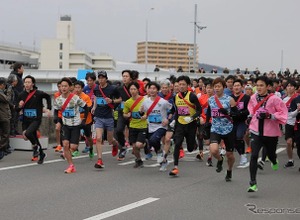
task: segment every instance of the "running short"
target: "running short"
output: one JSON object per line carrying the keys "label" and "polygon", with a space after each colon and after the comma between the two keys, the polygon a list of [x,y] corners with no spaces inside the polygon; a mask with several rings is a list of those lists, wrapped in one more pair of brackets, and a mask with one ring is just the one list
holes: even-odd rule
{"label": "running short", "polygon": [[107,130],[108,131],[113,131],[114,129],[114,119],[112,118],[101,118],[95,117],[95,128],[102,128]]}
{"label": "running short", "polygon": [[227,152],[233,152],[234,148],[235,140],[234,132],[232,130],[231,132],[225,135],[218,134],[213,132],[211,132],[210,137],[210,143],[216,143],[220,144],[221,140],[224,140],[224,142],[226,149]]}
{"label": "running short", "polygon": [[131,128],[129,128],[129,140],[130,144],[136,143],[137,142],[144,143],[146,142],[147,134],[147,130],[148,130],[147,128],[143,129]]}
{"label": "running short", "polygon": [[290,138],[294,139],[295,138],[295,134],[294,127],[293,125],[286,124],[285,127],[285,140],[286,140]]}
{"label": "running short", "polygon": [[64,141],[66,140],[70,142],[70,144],[74,144],[78,145],[79,143],[80,131],[81,127],[80,125],[76,126],[72,126],[62,125],[61,134],[61,140]]}

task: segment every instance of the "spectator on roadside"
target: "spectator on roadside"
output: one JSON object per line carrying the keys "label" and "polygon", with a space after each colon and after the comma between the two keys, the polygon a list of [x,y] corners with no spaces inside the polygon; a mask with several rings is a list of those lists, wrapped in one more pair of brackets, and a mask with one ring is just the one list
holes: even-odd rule
{"label": "spectator on roadside", "polygon": [[9,142],[10,120],[11,117],[10,104],[7,97],[4,92],[6,85],[6,80],[4,77],[0,77],[0,160],[4,158]]}
{"label": "spectator on roadside", "polygon": [[20,93],[23,91],[24,87],[22,77],[23,77],[24,69],[23,64],[21,63],[15,63],[13,66],[13,71],[11,71],[10,75],[12,75],[12,74],[17,76],[18,82],[16,86],[15,87],[15,88],[19,94]]}
{"label": "spectator on roadside", "polygon": [[177,70],[177,72],[184,72],[182,66],[179,66]]}
{"label": "spectator on roadside", "polygon": [[8,99],[12,107],[11,110],[10,130],[10,134],[11,136],[15,136],[20,134],[18,131],[18,114],[16,110],[15,111],[15,106],[19,105],[18,104],[18,98],[19,94],[16,88],[16,87],[18,83],[18,79],[16,75],[14,74],[10,74],[7,80],[7,91]]}
{"label": "spectator on roadside", "polygon": [[224,74],[229,74],[229,70],[226,66],[225,69],[223,71]]}

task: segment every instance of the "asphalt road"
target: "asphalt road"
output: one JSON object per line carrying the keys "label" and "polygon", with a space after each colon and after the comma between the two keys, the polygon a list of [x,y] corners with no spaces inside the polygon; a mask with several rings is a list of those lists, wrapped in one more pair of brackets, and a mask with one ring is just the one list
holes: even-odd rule
{"label": "asphalt road", "polygon": [[[248,193],[249,172],[248,167],[240,169],[234,168],[232,182],[224,182],[225,172],[216,173],[215,167],[208,167],[202,162],[195,160],[196,152],[187,155],[181,160],[179,165],[180,173],[179,177],[173,178],[169,177],[167,172],[159,172],[155,159],[145,162],[145,167],[140,169],[133,169],[134,156],[129,152],[125,160],[120,162],[111,156],[110,148],[106,145],[103,158],[106,167],[102,170],[97,170],[93,167],[96,159],[90,160],[86,154],[74,160],[77,172],[73,174],[64,174],[64,170],[67,166],[66,162],[60,159],[58,154],[51,149],[47,150],[48,157],[45,164],[39,166],[30,161],[31,152],[17,151],[6,157],[0,163],[0,205],[1,209],[0,220],[22,219],[26,220],[55,219],[75,220],[80,219],[110,219],[151,220],[156,219],[160,220],[203,219],[252,219],[300,219],[299,193],[300,173],[298,169],[300,163],[299,159],[295,159],[296,167],[292,169],[284,169],[283,165],[286,161],[286,154],[281,140],[278,156],[281,168],[277,171],[273,171],[267,162],[264,171],[258,171],[258,193]],[[240,162],[237,156],[236,165]],[[173,167],[170,163],[168,170]]]}

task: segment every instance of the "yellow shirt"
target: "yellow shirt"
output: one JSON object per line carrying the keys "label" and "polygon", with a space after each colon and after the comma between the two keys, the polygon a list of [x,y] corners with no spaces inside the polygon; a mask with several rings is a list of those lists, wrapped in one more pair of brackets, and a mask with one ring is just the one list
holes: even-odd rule
{"label": "yellow shirt", "polygon": [[[143,129],[147,128],[147,120],[142,120],[140,119],[141,117],[139,113],[139,112],[141,105],[145,99],[144,97],[134,108],[131,113],[131,117],[129,126],[130,128]],[[134,104],[135,100],[134,101],[132,97],[131,98],[127,100],[124,104],[123,114],[124,113],[126,114],[130,112],[130,109],[133,104]]]}
{"label": "yellow shirt", "polygon": [[193,108],[188,105],[187,105],[185,101],[179,97],[179,94],[176,94],[175,99],[175,103],[177,110],[178,118],[178,122],[181,124],[187,124],[187,123],[184,119],[185,117],[189,117],[194,115],[196,113],[195,106],[193,103],[191,103],[189,99],[190,95],[190,93],[192,92],[188,91],[185,97],[183,97],[187,102],[188,103],[192,106],[194,106],[194,108]]}

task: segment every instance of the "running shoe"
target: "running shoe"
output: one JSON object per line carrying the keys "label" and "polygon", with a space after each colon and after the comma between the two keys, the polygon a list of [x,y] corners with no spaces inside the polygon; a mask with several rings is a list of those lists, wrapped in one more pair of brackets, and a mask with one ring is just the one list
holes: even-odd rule
{"label": "running shoe", "polygon": [[149,153],[145,155],[145,159],[148,160],[149,160],[153,157],[152,153]]}
{"label": "running shoe", "polygon": [[94,152],[92,151],[93,152],[89,152],[89,158],[92,159],[94,158]]}
{"label": "running shoe", "polygon": [[125,147],[126,148],[122,148],[119,153],[117,160],[119,161],[123,161],[125,158],[125,156],[127,152],[127,148]]}
{"label": "running shoe", "polygon": [[248,189],[248,192],[257,192],[258,190],[257,185],[255,184],[251,185],[250,186]]}
{"label": "running shoe", "polygon": [[257,163],[257,167],[261,170],[265,169],[264,168],[264,166],[265,162],[261,160]]}
{"label": "running shoe", "polygon": [[294,168],[294,161],[288,161],[284,166],[284,168]]}
{"label": "running shoe", "polygon": [[239,166],[236,167],[238,168],[243,168],[248,165],[249,165],[249,164],[246,154],[242,154],[244,155],[241,155]]}
{"label": "running shoe", "polygon": [[47,154],[43,152],[41,153],[40,154],[39,158],[37,162],[39,164],[43,164],[45,159],[47,156]]}
{"label": "running shoe", "polygon": [[142,168],[143,166],[143,161],[140,159],[136,159],[135,162],[135,166],[134,164],[133,168]]}
{"label": "running shoe", "polygon": [[32,161],[38,161],[39,152],[38,147],[39,146],[34,146],[32,147],[33,149],[33,154],[31,160]]}
{"label": "running shoe", "polygon": [[178,176],[179,172],[179,169],[177,168],[173,168],[172,171],[170,171],[169,175],[171,176],[175,176],[173,177]]}
{"label": "running shoe", "polygon": [[164,159],[163,154],[164,153],[160,150],[157,154],[157,163],[161,164],[162,163]]}
{"label": "running shoe", "polygon": [[80,154],[78,150],[77,150],[73,152],[72,153],[72,157],[78,157]]}
{"label": "running shoe", "polygon": [[34,157],[33,158],[32,156],[31,161],[38,161],[38,156]]}
{"label": "running shoe", "polygon": [[221,156],[222,160],[218,161],[216,166],[217,168],[216,167],[216,172],[220,173],[223,169],[222,164],[223,166],[223,160],[224,160],[223,156]]}
{"label": "running shoe", "polygon": [[82,153],[89,153],[90,149],[89,145],[88,147],[87,145],[82,151]]}
{"label": "running shoe", "polygon": [[93,166],[96,168],[100,168],[98,169],[104,168],[104,165],[102,159],[98,159],[95,165]]}
{"label": "running shoe", "polygon": [[129,148],[130,146],[129,142],[127,140],[125,143],[125,147]]}
{"label": "running shoe", "polygon": [[61,145],[57,145],[54,151],[57,152],[63,151],[62,150],[62,146]]}
{"label": "running shoe", "polygon": [[164,160],[161,164],[161,166],[159,170],[159,171],[163,172],[167,170],[168,162],[166,159],[165,162]]}
{"label": "running shoe", "polygon": [[70,174],[76,172],[75,166],[72,164],[73,165],[69,165],[69,167],[65,170],[63,171],[67,174]]}
{"label": "running shoe", "polygon": [[252,152],[252,150],[250,146],[249,145],[246,149],[245,153],[248,154]]}
{"label": "running shoe", "polygon": [[184,149],[182,148],[180,148],[179,155],[179,159],[184,158],[185,154]]}
{"label": "running shoe", "polygon": [[200,153],[196,155],[196,159],[201,160],[199,161],[203,161],[203,152],[201,151],[202,152],[198,152]]}
{"label": "running shoe", "polygon": [[232,178],[232,171],[227,170],[225,178],[226,182],[230,182]]}
{"label": "running shoe", "polygon": [[112,156],[115,157],[118,153],[118,145],[113,145],[112,148]]}
{"label": "running shoe", "polygon": [[213,166],[212,159],[210,156],[207,160],[206,164],[208,167],[212,167]]}
{"label": "running shoe", "polygon": [[276,162],[276,164],[271,163],[271,168],[275,171],[277,171],[279,167],[279,163],[277,159]]}

